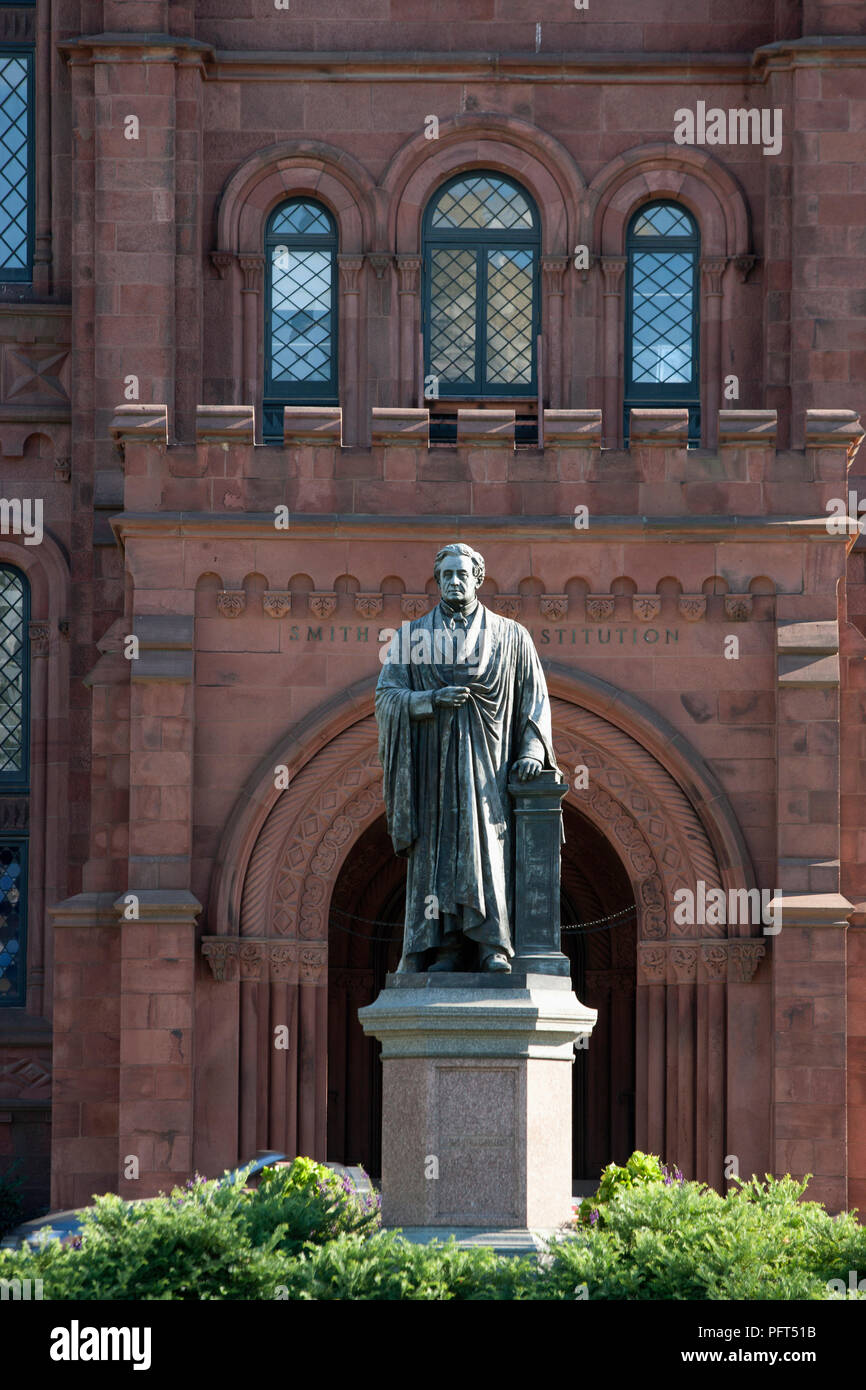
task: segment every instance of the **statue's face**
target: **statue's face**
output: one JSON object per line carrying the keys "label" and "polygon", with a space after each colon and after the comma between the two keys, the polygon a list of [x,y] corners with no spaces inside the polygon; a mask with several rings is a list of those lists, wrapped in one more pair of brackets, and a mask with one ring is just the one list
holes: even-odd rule
{"label": "statue's face", "polygon": [[457,554],[446,556],[439,570],[439,586],[441,596],[449,603],[455,606],[465,606],[472,602],[476,593],[477,585],[472,565],[469,557]]}

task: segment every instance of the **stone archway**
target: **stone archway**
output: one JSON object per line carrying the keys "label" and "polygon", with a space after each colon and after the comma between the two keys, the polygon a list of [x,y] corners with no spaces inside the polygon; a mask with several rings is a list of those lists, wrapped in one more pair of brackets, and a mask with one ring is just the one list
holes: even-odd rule
{"label": "stone archway", "polygon": [[[616,850],[632,887],[638,919],[636,1145],[658,1151],[701,1179],[720,1184],[726,1147],[725,1092],[729,1044],[727,981],[747,982],[765,949],[763,942],[729,938],[725,927],[673,927],[670,910],[677,887],[753,885],[747,863],[719,865],[703,818],[670,770],[634,735],[601,714],[554,696],[552,702],[555,749],[565,772],[582,765],[589,769],[589,786],[567,797]],[[327,1157],[327,977],[329,908],[335,885],[350,850],[383,812],[375,719],[369,712],[339,732],[311,756],[272,805],[252,849],[243,882],[238,935],[206,938],[203,948],[217,975],[239,983],[239,1148],[246,1153],[267,1145]],[[290,1047],[278,1053],[270,1044],[270,1028],[280,1019],[289,1023]],[[730,843],[729,811],[715,804],[722,828],[715,840]]]}

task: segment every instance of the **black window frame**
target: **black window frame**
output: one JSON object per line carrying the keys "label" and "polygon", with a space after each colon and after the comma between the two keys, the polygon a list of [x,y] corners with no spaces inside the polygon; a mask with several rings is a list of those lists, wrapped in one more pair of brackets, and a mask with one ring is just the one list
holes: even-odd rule
{"label": "black window frame", "polygon": [[[654,197],[641,204],[633,213],[628,224],[625,243],[626,261],[626,281],[624,339],[624,439],[627,447],[630,433],[630,412],[631,408],[687,409],[689,413],[688,444],[692,447],[699,445],[701,426],[700,330],[701,326],[700,275],[701,238],[698,220],[688,208],[671,197]],[[692,275],[692,294],[693,302],[691,344],[692,377],[689,383],[634,383],[632,378],[634,337],[634,256],[637,251],[691,253],[693,258]],[[693,230],[689,237],[667,235],[637,236],[633,228],[651,208],[670,207],[689,220]]]}
{"label": "black window frame", "polygon": [[34,88],[35,54],[34,44],[0,44],[0,58],[7,57],[23,58],[26,62],[28,90],[27,111],[27,181],[28,187],[27,210],[26,267],[10,270],[0,265],[0,285],[30,285],[33,281],[33,274],[35,243],[35,196],[36,192],[35,149],[35,92]]}
{"label": "black window frame", "polygon": [[[264,242],[264,258],[265,262],[263,436],[266,442],[283,441],[283,408],[288,405],[339,405],[339,275],[338,260],[339,236],[336,220],[328,207],[317,198],[298,195],[282,201],[273,209],[267,221]],[[274,381],[272,345],[273,253],[277,246],[286,246],[290,250],[329,250],[331,255],[331,300],[332,310],[330,372],[328,381],[287,383]],[[319,233],[276,233],[273,225],[291,206],[314,206],[328,221],[330,231],[327,237]]]}
{"label": "black window frame", "polygon": [[[516,179],[496,169],[469,169],[454,175],[437,187],[428,200],[422,223],[423,287],[422,306],[424,379],[434,374],[431,364],[430,344],[432,321],[432,252],[438,249],[476,249],[476,293],[475,378],[445,384],[438,378],[438,400],[455,400],[536,398],[538,394],[537,340],[541,330],[541,221],[538,207],[529,191]],[[532,278],[531,379],[527,384],[506,383],[490,385],[485,382],[487,337],[487,283],[488,251],[511,250],[530,248],[534,254],[534,270]],[[432,221],[441,198],[451,187],[473,177],[490,178],[510,186],[524,198],[532,214],[533,226],[531,230],[477,228],[468,230],[433,228]]]}

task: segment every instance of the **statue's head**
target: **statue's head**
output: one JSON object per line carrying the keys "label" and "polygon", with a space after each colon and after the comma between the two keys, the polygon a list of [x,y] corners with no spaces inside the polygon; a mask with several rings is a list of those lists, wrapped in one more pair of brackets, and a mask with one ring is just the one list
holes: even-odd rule
{"label": "statue's head", "polygon": [[434,575],[442,597],[449,603],[463,607],[471,603],[484,579],[485,569],[483,557],[469,546],[461,542],[445,546],[436,556],[434,562]]}

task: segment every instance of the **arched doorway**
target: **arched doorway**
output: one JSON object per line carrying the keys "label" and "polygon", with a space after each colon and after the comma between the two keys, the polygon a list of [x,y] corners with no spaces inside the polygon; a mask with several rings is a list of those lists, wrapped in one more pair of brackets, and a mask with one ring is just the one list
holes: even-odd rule
{"label": "arched doorway", "polygon": [[[576,1179],[596,1180],[605,1162],[624,1161],[635,1145],[635,1008],[636,934],[633,891],[621,861],[601,832],[572,806],[564,806],[566,841],[562,853],[561,916],[564,926],[590,924],[586,930],[565,930],[561,941],[572,965],[572,984],[580,1000],[598,1009],[599,1018],[588,1050],[576,1052],[573,1076],[573,1172]],[[381,1067],[378,1042],[364,1036],[357,1018],[358,1009],[374,1000],[399,960],[405,897],[405,862],[394,855],[382,816],[361,835],[344,862],[333,889],[329,916],[328,979],[328,1158],[345,1163],[362,1163],[374,1176],[379,1174],[381,1151]],[[598,921],[619,913],[613,922]]]}

